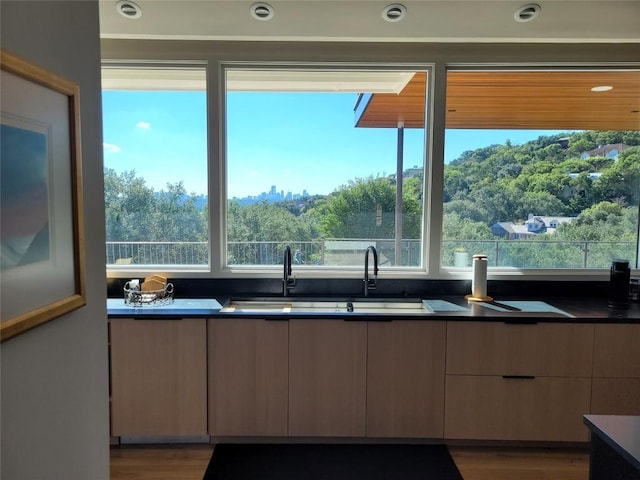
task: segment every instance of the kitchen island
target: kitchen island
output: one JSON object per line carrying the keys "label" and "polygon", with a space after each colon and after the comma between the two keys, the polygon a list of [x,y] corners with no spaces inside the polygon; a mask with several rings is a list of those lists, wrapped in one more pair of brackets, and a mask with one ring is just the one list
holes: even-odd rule
{"label": "kitchen island", "polygon": [[608,415],[584,415],[584,421],[591,433],[590,480],[640,480],[640,416]]}

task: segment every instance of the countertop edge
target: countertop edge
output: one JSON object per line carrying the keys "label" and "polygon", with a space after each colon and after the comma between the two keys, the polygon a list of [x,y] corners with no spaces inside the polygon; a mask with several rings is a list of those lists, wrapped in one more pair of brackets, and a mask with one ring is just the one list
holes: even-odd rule
{"label": "countertop edge", "polygon": [[[126,306],[122,299],[107,299],[107,314],[109,318],[166,319],[191,318],[234,318],[263,319],[277,321],[284,321],[292,319],[327,319],[351,321],[376,321],[405,320],[428,321],[493,321],[520,324],[543,323],[610,323],[631,324],[640,323],[640,304],[632,304],[628,310],[616,310],[607,308],[605,300],[578,299],[574,298],[564,299],[535,298],[539,301],[543,301],[572,316],[567,316],[552,312],[519,312],[515,315],[510,312],[495,311],[487,308],[462,311],[439,311],[422,315],[414,313],[408,314],[378,314],[350,312],[298,312],[294,313],[272,312],[221,312],[222,306],[229,301],[227,296],[208,299],[176,299],[173,304],[158,307],[146,306],[137,308]],[[467,306],[465,298],[451,297],[440,298],[462,306]],[[515,299],[500,299],[502,302]]]}

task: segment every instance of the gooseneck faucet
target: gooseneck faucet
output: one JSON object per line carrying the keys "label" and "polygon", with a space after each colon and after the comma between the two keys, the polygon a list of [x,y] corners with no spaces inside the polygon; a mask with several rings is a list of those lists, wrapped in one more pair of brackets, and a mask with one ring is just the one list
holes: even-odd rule
{"label": "gooseneck faucet", "polygon": [[294,288],[295,284],[295,279],[292,274],[292,255],[290,246],[286,244],[284,251],[284,258],[283,263],[284,267],[283,280],[283,296],[288,296],[289,290]]}
{"label": "gooseneck faucet", "polygon": [[[369,246],[365,252],[364,275],[364,296],[369,296],[369,290],[377,288],[376,287],[378,271],[378,260],[377,251],[374,246]],[[373,271],[374,277],[371,281],[369,278],[369,257],[370,251],[373,255]]]}

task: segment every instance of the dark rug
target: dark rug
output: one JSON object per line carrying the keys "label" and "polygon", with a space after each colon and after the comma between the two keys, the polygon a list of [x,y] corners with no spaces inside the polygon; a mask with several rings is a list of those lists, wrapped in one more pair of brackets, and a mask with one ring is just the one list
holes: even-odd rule
{"label": "dark rug", "polygon": [[203,479],[205,480],[359,480],[463,480],[445,445],[322,444],[217,444]]}

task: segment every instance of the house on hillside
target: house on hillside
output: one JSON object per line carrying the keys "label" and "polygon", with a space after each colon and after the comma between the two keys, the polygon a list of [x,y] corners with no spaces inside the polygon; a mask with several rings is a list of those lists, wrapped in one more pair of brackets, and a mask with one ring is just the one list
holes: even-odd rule
{"label": "house on hillside", "polygon": [[515,240],[529,238],[535,236],[535,234],[528,231],[526,225],[520,224],[516,224],[512,222],[498,222],[490,227],[493,235],[497,237],[501,237],[510,240]]}
{"label": "house on hillside", "polygon": [[[568,199],[577,195],[585,195],[585,190],[584,186],[577,186],[565,185],[562,190],[561,194],[562,198]],[[598,180],[602,176],[602,172],[588,172],[587,176],[592,182]],[[580,173],[566,173],[570,178],[575,180],[582,174]]]}
{"label": "house on hillside", "polygon": [[631,147],[623,143],[617,143],[615,144],[601,145],[597,148],[587,151],[582,152],[581,157],[582,159],[586,159],[592,157],[606,157],[614,159],[614,160],[618,158],[620,152],[621,152]]}
{"label": "house on hillside", "polygon": [[559,225],[573,221],[576,217],[538,216],[529,213],[528,219],[522,224],[516,224],[512,222],[499,222],[491,226],[491,230],[493,235],[511,240],[530,238],[545,233],[554,234]]}

